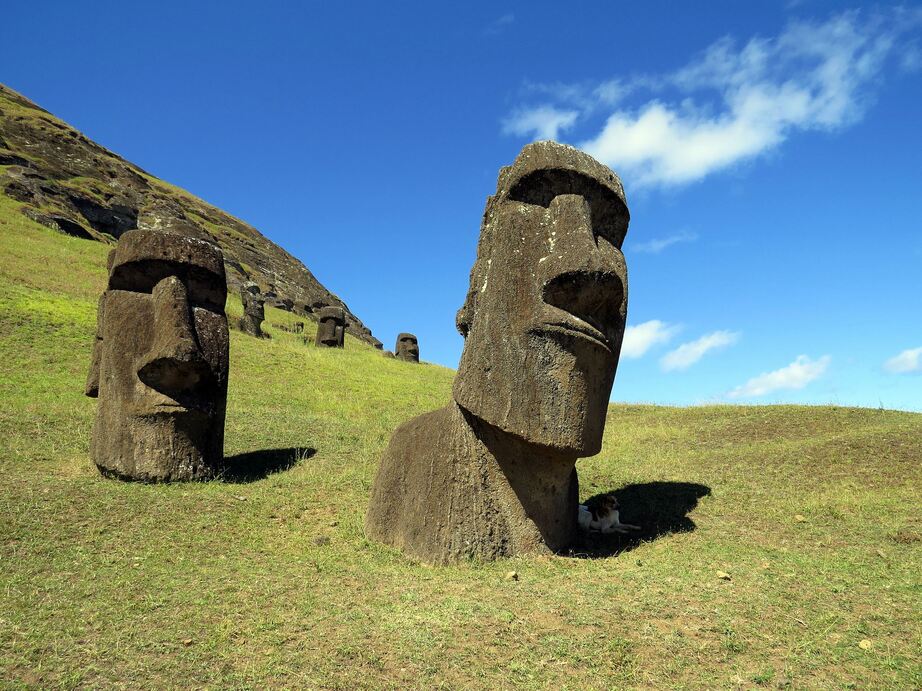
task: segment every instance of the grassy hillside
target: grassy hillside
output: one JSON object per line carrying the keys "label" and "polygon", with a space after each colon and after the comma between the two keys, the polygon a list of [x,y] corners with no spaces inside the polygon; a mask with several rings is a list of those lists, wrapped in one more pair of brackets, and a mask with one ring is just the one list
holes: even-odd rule
{"label": "grassy hillside", "polygon": [[[603,453],[579,463],[583,497],[620,488],[625,520],[645,525],[645,539],[592,545],[604,558],[535,558],[436,569],[410,563],[399,554],[364,539],[362,521],[375,464],[397,423],[449,401],[452,371],[390,360],[350,336],[345,351],[315,349],[271,325],[272,341],[259,341],[233,331],[226,449],[235,470],[225,483],[162,486],[119,483],[101,478],[86,456],[95,401],[81,396],[94,328],[95,302],[104,282],[106,245],[57,234],[24,218],[0,195],[0,685],[5,687],[428,688],[738,688],[918,688],[920,684],[920,588],[922,415],[876,410],[792,407],[611,407]],[[268,309],[267,323],[294,319],[289,313]],[[227,308],[234,320],[241,308],[233,295]]]}

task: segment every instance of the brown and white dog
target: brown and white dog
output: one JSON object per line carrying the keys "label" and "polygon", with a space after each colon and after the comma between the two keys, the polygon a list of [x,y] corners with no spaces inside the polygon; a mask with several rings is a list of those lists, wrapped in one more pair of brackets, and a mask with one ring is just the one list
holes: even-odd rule
{"label": "brown and white dog", "polygon": [[627,533],[632,530],[641,530],[640,526],[633,525],[620,522],[619,513],[619,504],[616,497],[611,494],[606,494],[584,505],[578,505],[578,524],[584,531],[598,531],[602,533]]}

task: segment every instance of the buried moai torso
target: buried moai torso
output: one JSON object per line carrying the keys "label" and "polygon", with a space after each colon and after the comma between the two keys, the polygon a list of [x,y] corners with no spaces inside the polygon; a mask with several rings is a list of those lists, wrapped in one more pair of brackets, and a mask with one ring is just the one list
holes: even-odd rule
{"label": "buried moai torso", "polygon": [[400,333],[397,338],[395,349],[395,357],[399,359],[411,362],[419,362],[419,350],[418,341],[415,335],[408,333]]}
{"label": "buried moai torso", "polygon": [[260,293],[258,285],[251,281],[246,281],[241,286],[241,299],[244,313],[239,325],[242,332],[258,337],[263,337],[263,333],[261,329],[261,325],[265,318],[265,300]]}
{"label": "buried moai torso", "polygon": [[316,337],[316,345],[324,347],[335,347],[340,348],[344,347],[345,317],[344,309],[337,307],[324,307],[319,310],[318,317],[319,322]]}
{"label": "buried moai torso", "polygon": [[103,473],[125,479],[149,481],[196,480],[213,478],[221,469],[229,361],[229,336],[225,313],[226,287],[222,252],[212,243],[159,231],[135,230],[124,233],[109,257],[109,283],[99,302],[97,332],[85,394],[99,399],[91,446],[91,457]]}
{"label": "buried moai torso", "polygon": [[426,561],[441,563],[468,558],[484,559],[565,549],[576,538],[578,509],[577,458],[596,454],[600,449],[608,401],[623,337],[627,304],[627,271],[621,249],[629,218],[620,180],[607,168],[580,151],[551,141],[526,145],[512,166],[501,170],[495,195],[488,199],[468,296],[456,319],[459,330],[466,339],[450,405],[406,423],[396,431],[377,471],[366,521],[366,533]]}

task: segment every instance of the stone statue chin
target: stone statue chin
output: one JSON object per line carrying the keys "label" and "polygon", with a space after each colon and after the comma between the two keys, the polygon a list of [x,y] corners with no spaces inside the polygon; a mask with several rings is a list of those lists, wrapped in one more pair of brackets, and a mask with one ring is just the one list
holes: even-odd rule
{"label": "stone statue chin", "polygon": [[92,459],[104,474],[128,480],[162,481],[210,479],[220,472],[223,460],[223,442],[229,363],[229,336],[225,312],[226,286],[222,252],[209,242],[159,231],[135,230],[124,233],[109,257],[109,283],[99,302],[96,339],[85,394],[99,399],[91,446]]}
{"label": "stone statue chin", "polygon": [[600,451],[608,401],[620,353],[627,310],[627,271],[621,247],[630,220],[620,181],[612,171],[580,151],[551,141],[526,145],[511,167],[501,169],[496,194],[488,199],[468,296],[457,317],[458,329],[466,338],[450,406],[416,418],[397,429],[379,465],[366,520],[367,534],[425,561],[443,563],[469,558],[485,559],[564,549],[574,540],[577,526],[578,487],[575,461]]}

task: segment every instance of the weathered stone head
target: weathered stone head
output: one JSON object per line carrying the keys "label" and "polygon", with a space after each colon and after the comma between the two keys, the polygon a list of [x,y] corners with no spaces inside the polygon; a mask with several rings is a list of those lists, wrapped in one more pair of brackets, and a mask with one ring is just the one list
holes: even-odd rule
{"label": "weathered stone head", "polygon": [[326,347],[336,347],[340,348],[344,347],[345,315],[343,308],[327,306],[320,309],[318,314],[319,322],[316,337],[316,345]]}
{"label": "weathered stone head", "polygon": [[606,411],[623,337],[627,305],[627,271],[620,248],[630,221],[621,183],[612,171],[577,149],[552,142],[537,142],[524,147],[512,166],[501,170],[495,195],[488,199],[468,296],[457,317],[457,327],[466,340],[453,393],[459,405],[487,423],[526,440],[582,456],[594,454],[600,449]]}
{"label": "weathered stone head", "polygon": [[225,312],[226,288],[223,258],[220,249],[207,241],[151,230],[137,230],[124,233],[109,257],[109,284],[99,301],[97,333],[85,394],[99,399],[91,447],[92,458],[103,473],[126,479],[149,481],[198,480],[213,477],[221,468],[229,363],[229,337]]}
{"label": "weathered stone head", "polygon": [[496,193],[488,199],[467,298],[457,317],[457,325],[466,341],[453,391],[452,404],[409,421],[395,431],[375,478],[365,526],[367,534],[427,561],[441,563],[473,558],[486,559],[566,549],[576,539],[579,493],[576,460],[600,450],[608,401],[623,338],[627,304],[627,272],[621,249],[629,218],[620,180],[607,168],[579,150],[552,142],[538,142],[525,146],[511,167],[501,169]]}
{"label": "weathered stone head", "polygon": [[265,318],[265,300],[261,294],[258,286],[255,282],[247,281],[241,285],[241,298],[244,314],[239,323],[242,332],[258,337],[263,337],[263,333],[261,329],[261,324]]}
{"label": "weathered stone head", "polygon": [[415,335],[408,333],[400,333],[397,338],[395,350],[395,357],[399,359],[411,362],[419,362],[419,352],[418,341]]}

